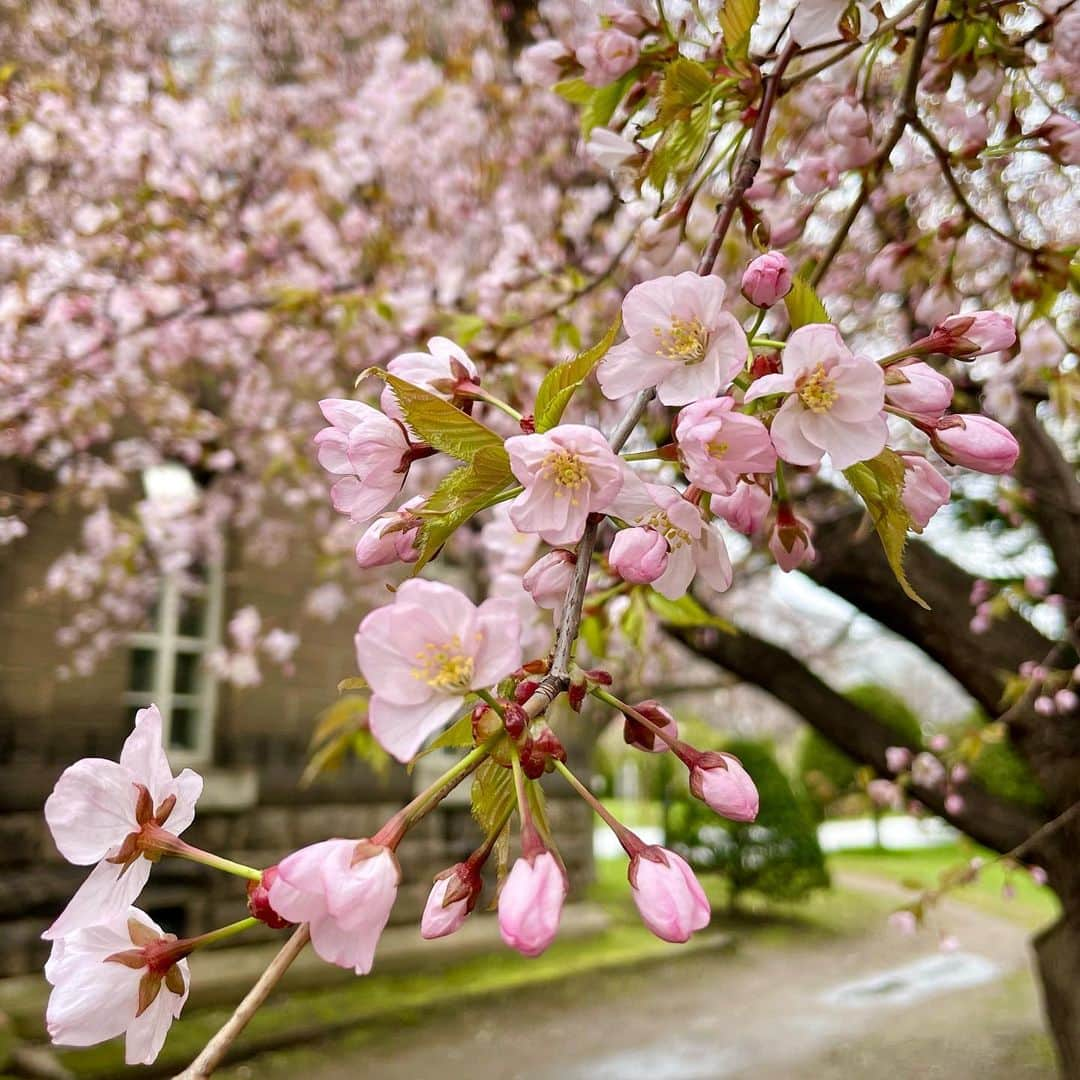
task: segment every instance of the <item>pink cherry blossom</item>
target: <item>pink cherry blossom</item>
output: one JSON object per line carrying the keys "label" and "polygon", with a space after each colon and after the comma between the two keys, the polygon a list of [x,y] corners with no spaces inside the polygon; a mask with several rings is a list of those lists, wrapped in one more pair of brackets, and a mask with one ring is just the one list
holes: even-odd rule
{"label": "pink cherry blossom", "polygon": [[410,446],[404,427],[369,405],[348,399],[326,399],[320,402],[320,408],[331,426],[320,431],[315,437],[319,462],[328,472],[343,475],[331,488],[331,499],[335,509],[362,525],[386,508],[402,488],[407,468]]}
{"label": "pink cherry blossom", "polygon": [[639,528],[635,533],[635,548],[628,556],[637,555],[641,562],[626,559],[628,568],[645,570],[647,561],[643,546],[638,547],[639,530],[651,531],[667,545],[667,560],[662,572],[652,580],[653,588],[672,601],[685,594],[695,575],[699,573],[706,584],[718,591],[725,591],[732,582],[732,566],[722,537],[703,517],[700,509],[671,487],[645,483],[628,469],[626,480],[613,509],[616,516]]}
{"label": "pink cherry blossom", "polygon": [[890,914],[888,918],[888,922],[893,929],[906,936],[910,936],[916,933],[918,925],[918,921],[914,913],[907,909],[901,909]]}
{"label": "pink cherry blossom", "polygon": [[[386,365],[386,370],[401,379],[445,399],[451,398],[459,387],[473,384],[480,378],[475,364],[463,349],[445,337],[432,337],[427,343],[429,352],[411,352],[398,355]],[[385,415],[395,420],[405,421],[393,389],[388,385],[381,391],[380,406]]]}
{"label": "pink cherry blossom", "polygon": [[758,307],[772,307],[792,289],[792,272],[790,262],[783,253],[776,251],[769,251],[757,257],[749,264],[742,277],[741,288],[742,295],[751,303]]}
{"label": "pink cherry blossom", "polygon": [[713,395],[727,387],[746,362],[748,345],[744,331],[734,316],[722,309],[726,286],[718,277],[685,273],[653,279],[634,286],[623,300],[622,313],[628,339],[611,349],[600,363],[596,373],[604,394],[612,400],[654,386],[662,404],[679,406]]}
{"label": "pink cherry blossom", "polygon": [[694,932],[707,926],[711,915],[710,905],[693,871],[684,859],[674,852],[658,846],[648,846],[632,858],[628,872],[633,898],[643,921],[650,931],[663,940],[675,943],[685,943]]}
{"label": "pink cherry blossom", "polygon": [[545,951],[556,936],[567,891],[567,885],[564,871],[550,851],[543,851],[531,858],[524,856],[517,859],[500,892],[498,903],[498,916],[501,936],[506,944],[528,957],[536,957]]}
{"label": "pink cherry blossom", "polygon": [[635,584],[648,584],[654,582],[664,574],[668,564],[668,542],[662,534],[651,528],[633,527],[619,532],[614,539],[608,554],[608,561],[612,570],[625,581]]}
{"label": "pink cherry blossom", "polygon": [[522,585],[538,607],[556,611],[560,610],[568,588],[573,577],[576,560],[574,553],[563,549],[556,549],[543,556],[526,571],[522,578]]}
{"label": "pink cherry blossom", "polygon": [[782,354],[782,373],[759,376],[745,393],[746,402],[779,393],[788,394],[771,424],[770,435],[780,457],[794,465],[813,465],[827,452],[840,470],[860,461],[875,457],[883,449],[889,431],[881,411],[884,404],[884,376],[881,368],[871,360],[857,358],[848,350],[836,328],[827,324],[811,324],[793,331]]}
{"label": "pink cherry blossom", "polygon": [[274,911],[291,922],[308,924],[314,951],[325,961],[366,975],[371,969],[377,944],[394,904],[400,879],[400,868],[392,849],[367,841],[334,838],[302,848],[289,855],[278,864],[278,874],[269,887],[269,901]]}
{"label": "pink cherry blossom", "polygon": [[1063,165],[1072,166],[1080,165],[1080,124],[1060,112],[1053,112],[1035,133],[1045,139],[1055,159]]}
{"label": "pink cherry blossom", "polygon": [[772,505],[771,495],[758,484],[740,482],[731,495],[713,494],[710,503],[710,509],[734,529],[748,536],[758,533],[764,525]]}
{"label": "pink cherry blossom", "polygon": [[915,344],[951,356],[966,359],[1009,348],[1016,342],[1015,326],[1011,317],[997,312],[986,310],[950,315],[938,323],[927,338]]}
{"label": "pink cherry blossom", "polygon": [[674,433],[686,476],[694,484],[712,493],[729,494],[735,490],[741,474],[772,473],[776,464],[776,453],[767,429],[757,418],[738,411],[732,397],[706,398],[683,408],[677,418]]}
{"label": "pink cherry blossom", "polygon": [[421,922],[421,935],[426,939],[433,939],[453,934],[464,924],[465,920],[476,904],[483,886],[476,868],[469,862],[461,862],[444,872],[435,880],[426,903]]}
{"label": "pink cherry blossom", "polygon": [[576,50],[575,56],[584,69],[584,80],[593,86],[600,87],[613,82],[635,66],[641,50],[638,39],[615,27],[591,32]]}
{"label": "pink cherry blossom", "polygon": [[1016,462],[1020,449],[1017,440],[1007,429],[988,417],[974,414],[951,416],[942,421],[930,436],[935,450],[950,464],[963,466],[980,472],[997,475],[1010,472]]}
{"label": "pink cherry blossom", "polygon": [[152,864],[145,855],[155,829],[177,837],[191,824],[203,784],[202,777],[188,768],[173,777],[162,744],[162,719],[156,705],[137,712],[134,729],[122,747],[119,762],[96,758],[82,759],[63,771],[45,805],[45,818],[59,851],[68,861],[80,865],[97,864],[55,922],[42,935],[48,941],[124,914],[147,882]]}
{"label": "pink cherry blossom", "polygon": [[514,436],[505,442],[513,473],[525,489],[512,503],[510,517],[516,527],[525,533],[537,533],[549,544],[558,545],[576,542],[582,536],[588,514],[608,510],[623,485],[623,466],[602,434],[593,428],[573,424],[559,426],[546,433]]}
{"label": "pink cherry blossom", "polygon": [[172,960],[164,951],[174,940],[143,912],[130,906],[100,923],[85,926],[55,939],[44,973],[52,987],[46,1012],[46,1025],[50,1038],[56,1045],[86,1047],[125,1034],[125,1064],[152,1064],[159,1054],[173,1020],[179,1017],[190,990],[190,974],[187,959]]}
{"label": "pink cherry blossom", "polygon": [[805,563],[813,561],[816,555],[812,540],[813,527],[811,523],[795,516],[786,505],[781,504],[776,521],[769,538],[768,546],[778,566],[786,573],[797,569]]}
{"label": "pink cherry blossom", "polygon": [[547,87],[554,86],[563,76],[564,70],[571,57],[569,50],[559,41],[550,39],[530,45],[522,51],[517,62],[517,71],[524,82]]}
{"label": "pink cherry blossom", "polygon": [[695,797],[703,801],[717,814],[737,822],[751,822],[756,819],[759,808],[759,794],[753,780],[735,756],[721,752],[707,752],[699,757],[690,774],[690,790]]}
{"label": "pink cherry blossom", "polygon": [[403,504],[399,509],[380,516],[367,529],[356,545],[355,554],[357,564],[365,569],[389,565],[397,562],[412,563],[417,559],[419,553],[415,545],[422,520],[414,513],[425,501],[422,496],[417,496]]}
{"label": "pink cherry blossom", "polygon": [[616,172],[635,159],[642,157],[644,152],[638,144],[602,127],[597,127],[591,133],[585,148],[586,154],[602,168],[611,172]]}
{"label": "pink cherry blossom", "polygon": [[411,760],[427,737],[447,723],[462,706],[464,696],[472,690],[491,687],[521,665],[521,622],[509,601],[493,597],[476,606],[464,594],[449,585],[411,578],[397,590],[393,603],[372,611],[363,619],[355,638],[358,666],[373,691],[369,706],[370,729],[382,746],[401,761]]}
{"label": "pink cherry blossom", "polygon": [[920,529],[925,528],[933,516],[950,501],[951,491],[949,483],[922,455],[903,452],[900,456],[905,468],[904,482],[902,492],[902,502],[916,527]]}
{"label": "pink cherry blossom", "polygon": [[891,746],[886,748],[885,755],[886,765],[890,772],[895,774],[903,772],[909,767],[913,756],[911,751],[907,747]]}
{"label": "pink cherry blossom", "polygon": [[885,376],[885,399],[888,404],[928,422],[939,420],[951,403],[955,387],[951,380],[927,364],[920,361],[899,363],[889,368]]}

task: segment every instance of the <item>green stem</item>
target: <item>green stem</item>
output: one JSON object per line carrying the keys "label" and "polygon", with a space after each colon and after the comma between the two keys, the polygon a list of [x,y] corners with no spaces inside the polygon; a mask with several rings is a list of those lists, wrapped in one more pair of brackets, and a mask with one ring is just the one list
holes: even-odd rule
{"label": "green stem", "polygon": [[768,312],[768,308],[759,309],[754,323],[747,335],[747,339],[753,339],[759,330]]}
{"label": "green stem", "polygon": [[253,917],[248,917],[191,939],[189,943],[196,948],[201,948],[242,932],[260,924],[260,920]]}
{"label": "green stem", "polygon": [[261,881],[263,871],[184,844],[182,849],[172,850],[167,853],[240,877],[255,881]]}
{"label": "green stem", "polygon": [[523,415],[508,404],[481,389],[477,389],[471,392],[473,396],[499,410],[519,423],[523,419]]}
{"label": "green stem", "polygon": [[620,841],[629,833],[628,829],[612,815],[602,803],[572,772],[565,764],[557,759],[553,759],[554,766],[583,800],[591,807],[612,830]]}
{"label": "green stem", "polygon": [[785,348],[785,342],[770,338],[762,337],[759,338],[755,337],[750,340],[751,347],[759,347],[773,349],[781,349]]}
{"label": "green stem", "polygon": [[649,450],[630,453],[624,453],[620,455],[623,460],[629,462],[652,460],[663,460],[663,452],[661,447],[653,450]]}
{"label": "green stem", "polygon": [[523,487],[519,485],[511,488],[490,499],[477,508],[476,513],[507,501],[517,496],[523,491]]}
{"label": "green stem", "polygon": [[505,719],[505,714],[502,704],[486,689],[473,691],[476,695],[493,709],[499,717]]}
{"label": "green stem", "polygon": [[785,474],[782,463],[778,461],[776,468],[776,480],[777,494],[780,501],[787,501],[788,497],[788,493]]}
{"label": "green stem", "polygon": [[406,829],[414,824],[427,814],[432,807],[427,803],[437,804],[444,795],[487,758],[494,743],[503,736],[500,731],[477,746],[452,766],[399,812],[406,823]]}

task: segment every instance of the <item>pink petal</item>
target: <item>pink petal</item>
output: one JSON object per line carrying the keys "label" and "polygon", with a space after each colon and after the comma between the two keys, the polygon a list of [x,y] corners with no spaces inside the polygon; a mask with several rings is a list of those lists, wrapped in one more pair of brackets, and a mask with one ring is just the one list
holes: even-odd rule
{"label": "pink petal", "polygon": [[161,795],[157,801],[175,795],[176,803],[163,825],[167,830],[175,835],[182,833],[194,820],[197,802],[202,792],[204,784],[203,778],[193,770],[186,768],[173,780],[163,786]]}
{"label": "pink petal", "polygon": [[361,623],[355,639],[358,665],[365,678],[376,693],[402,704],[420,704],[432,697],[433,689],[414,674],[419,654],[440,638],[440,629],[428,619],[422,607],[395,604],[377,608],[368,614]]}
{"label": "pink petal", "polygon": [[124,742],[120,757],[120,764],[129,770],[137,781],[146,785],[155,798],[161,789],[173,779],[171,770],[162,743],[163,722],[157,706],[152,705],[137,712],[134,729]]}
{"label": "pink petal", "polygon": [[347,436],[336,428],[330,427],[321,430],[314,438],[317,459],[322,468],[333,474],[350,475],[354,471],[347,454],[348,446]]}
{"label": "pink petal", "polygon": [[454,587],[438,582],[415,578],[406,581],[399,588],[394,602],[414,604],[426,612],[428,619],[436,625],[446,639],[458,636],[464,640],[472,635],[476,614],[476,606],[464,594]]}
{"label": "pink petal", "polygon": [[726,591],[731,585],[733,578],[733,569],[725,543],[721,535],[711,526],[707,525],[694,549],[698,572],[707,585],[717,591]]}
{"label": "pink petal", "polygon": [[744,397],[744,402],[750,402],[769,395],[781,393],[792,393],[795,388],[795,378],[787,373],[775,373],[761,376],[754,381],[746,391]]}
{"label": "pink petal", "polygon": [[797,398],[793,396],[786,400],[774,418],[770,430],[770,436],[779,456],[788,463],[798,465],[814,465],[823,457],[823,449],[812,442],[804,435],[802,425],[806,416],[811,414],[803,408]]}
{"label": "pink petal", "polygon": [[475,654],[475,667],[473,683],[477,687],[489,687],[505,678],[522,664],[521,623],[516,610],[509,601],[491,598],[480,604],[477,618],[478,630],[481,640]]}
{"label": "pink petal", "polygon": [[131,864],[122,875],[120,866],[106,861],[100,862],[90,873],[68,903],[64,910],[42,936],[46,940],[54,940],[79,930],[125,916],[130,906],[142,891],[150,875],[151,863],[141,856]]}
{"label": "pink petal", "polygon": [[834,417],[831,413],[817,414],[806,410],[802,418],[801,428],[804,435],[812,442],[820,446],[829,453],[835,466],[841,470],[861,461],[875,457],[884,448],[888,434],[887,425],[883,417],[879,415],[868,421],[850,423]]}
{"label": "pink petal", "polygon": [[369,721],[370,729],[381,746],[400,761],[406,762],[412,759],[428,737],[448,723],[461,706],[461,697],[436,696],[419,705],[407,705],[388,702],[377,694],[372,696],[369,707]]}
{"label": "pink petal", "polygon": [[163,983],[156,999],[142,1015],[134,1019],[127,1030],[125,1045],[125,1061],[127,1065],[150,1064],[155,1061],[163,1046],[174,1018],[178,1017],[190,990],[190,977],[187,968],[187,961],[182,961],[181,968],[185,977],[185,992],[181,995],[174,994]]}
{"label": "pink petal", "polygon": [[828,370],[835,364],[851,359],[851,354],[844,343],[836,327],[829,324],[811,324],[796,329],[789,337],[781,358],[783,373],[794,380],[802,375],[809,374],[821,363]]}
{"label": "pink petal", "polygon": [[653,328],[657,326],[665,326],[669,325],[674,299],[674,277],[661,277],[646,281],[633,287],[624,299],[622,307],[623,319],[626,330],[629,335],[652,335]]}
{"label": "pink petal", "polygon": [[118,763],[103,759],[87,758],[77,762],[62,773],[45,804],[45,817],[58,850],[70,862],[85,865],[99,861],[138,827],[135,817],[137,792],[131,771]]}
{"label": "pink petal", "polygon": [[657,396],[661,403],[671,406],[681,406],[703,398],[713,396],[721,387],[720,362],[711,352],[701,363],[691,364],[680,364],[672,367],[657,386]]}
{"label": "pink petal", "polygon": [[696,572],[696,567],[690,545],[682,544],[669,553],[667,564],[663,574],[651,584],[654,589],[669,600],[677,600],[685,594]]}
{"label": "pink petal", "polygon": [[663,380],[673,366],[671,361],[657,356],[654,350],[647,347],[652,344],[651,338],[640,341],[631,338],[612,348],[600,363],[596,372],[598,381],[604,394],[608,399],[615,400],[649,387],[653,387]]}

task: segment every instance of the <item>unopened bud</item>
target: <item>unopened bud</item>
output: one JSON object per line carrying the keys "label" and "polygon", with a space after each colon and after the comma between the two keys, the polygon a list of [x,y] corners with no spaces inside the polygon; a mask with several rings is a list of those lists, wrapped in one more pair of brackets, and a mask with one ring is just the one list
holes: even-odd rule
{"label": "unopened bud", "polygon": [[510,737],[516,740],[525,732],[531,719],[519,703],[504,703],[503,726]]}
{"label": "unopened bud", "polygon": [[579,683],[572,683],[567,692],[569,706],[576,712],[580,712],[586,696],[587,690],[586,685],[583,681]]}
{"label": "unopened bud", "polygon": [[[647,752],[659,753],[668,750],[668,743],[647,726],[628,714],[624,721],[624,740],[626,744]],[[633,706],[634,710],[661,729],[673,739],[677,738],[677,725],[674,717],[655,700],[648,699]]]}
{"label": "unopened bud", "polygon": [[515,686],[514,693],[514,700],[519,705],[523,705],[529,700],[539,687],[540,683],[535,680],[523,680]]}
{"label": "unopened bud", "polygon": [[278,867],[275,865],[264,870],[259,881],[250,880],[247,885],[247,905],[250,915],[262,922],[272,929],[280,929],[292,925],[289,920],[282,918],[272,907],[269,900],[269,889],[278,875]]}

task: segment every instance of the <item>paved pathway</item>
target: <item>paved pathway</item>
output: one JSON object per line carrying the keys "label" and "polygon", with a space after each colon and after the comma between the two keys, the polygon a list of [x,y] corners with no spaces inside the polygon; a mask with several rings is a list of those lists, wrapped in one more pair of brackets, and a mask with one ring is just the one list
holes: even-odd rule
{"label": "paved pathway", "polygon": [[[544,997],[514,997],[417,1022],[355,1050],[329,1049],[316,1068],[304,1068],[311,1080],[343,1080],[362,1074],[368,1080],[718,1080],[746,1077],[755,1080],[930,1080],[1050,1080],[1053,1071],[1021,1046],[1038,1041],[1038,1010],[1023,927],[952,902],[945,909],[948,927],[962,941],[959,953],[941,954],[930,934],[908,939],[883,926],[872,934],[800,941],[782,948],[751,937],[731,956],[716,956],[615,976],[594,976],[544,991]],[[892,888],[879,880],[843,877],[842,884],[882,891]]]}

